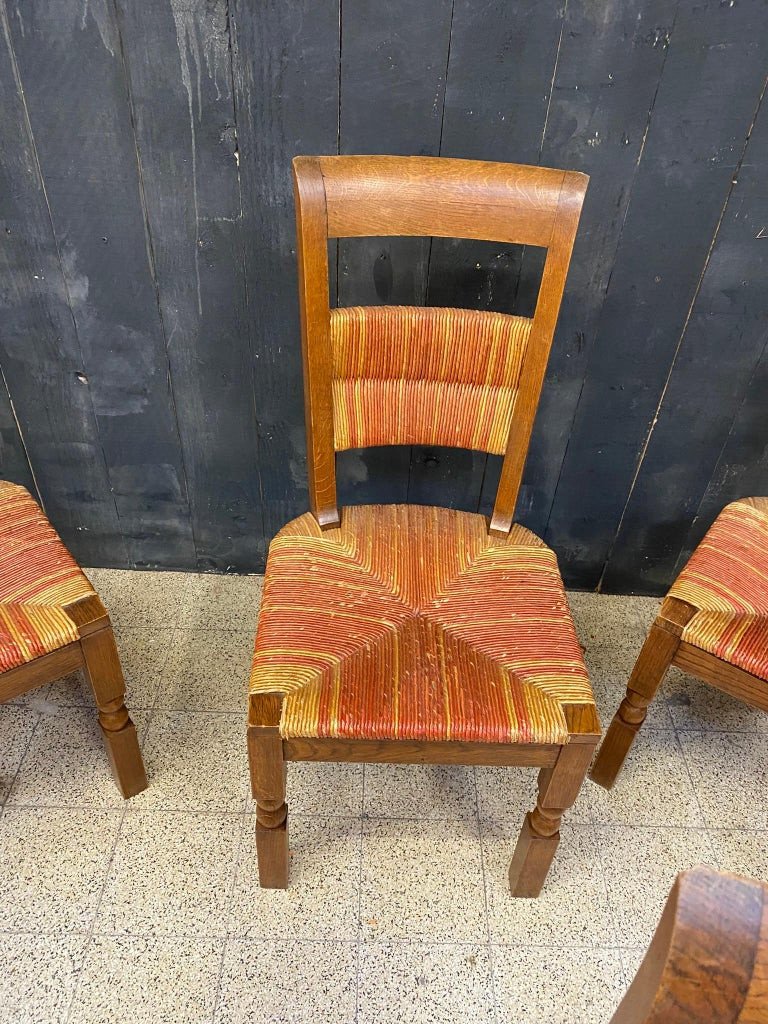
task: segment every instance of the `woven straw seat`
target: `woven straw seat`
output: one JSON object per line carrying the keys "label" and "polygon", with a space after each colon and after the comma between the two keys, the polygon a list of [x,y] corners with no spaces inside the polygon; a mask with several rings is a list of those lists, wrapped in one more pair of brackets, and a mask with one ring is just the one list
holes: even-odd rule
{"label": "woven straw seat", "polygon": [[[515,765],[539,768],[537,806],[525,818],[509,870],[510,889],[517,896],[538,896],[558,843],[560,817],[576,798],[599,735],[599,720],[553,552],[512,519],[587,180],[574,172],[443,158],[296,157],[294,167],[310,512],[285,525],[270,545],[250,682],[248,744],[261,886],[280,889],[288,884],[286,761]],[[360,236],[472,238],[541,246],[547,253],[534,315],[430,306],[329,306],[328,239]],[[491,517],[411,504],[338,507],[335,453],[348,449],[413,445],[454,447],[504,456]]]}
{"label": "woven straw seat", "polygon": [[98,718],[115,780],[124,798],[145,790],[147,782],[134,724],[125,705],[125,683],[108,613],[91,585],[36,502],[23,487],[0,480],[0,703],[11,699],[81,668],[90,684],[98,710]]}
{"label": "woven straw seat", "polygon": [[669,595],[692,605],[698,610],[683,629],[682,640],[710,653],[764,680],[768,680],[768,498],[753,498],[734,502],[724,508],[669,591]]}
{"label": "woven straw seat", "polygon": [[284,737],[451,740],[508,743],[565,743],[569,740],[563,705],[591,703],[592,695],[554,555],[535,535],[516,525],[505,539],[490,538],[484,517],[441,508],[393,505],[344,508],[339,528],[322,531],[310,513],[282,528],[270,547],[251,681],[251,693],[285,693],[279,730]]}
{"label": "woven straw seat", "polygon": [[78,640],[79,634],[75,623],[65,610],[65,606],[94,594],[92,586],[65,547],[37,504],[23,487],[2,480],[0,484],[0,671],[8,671]]}
{"label": "woven straw seat", "polygon": [[668,592],[635,664],[627,686],[627,692],[612,721],[591,771],[591,778],[608,789],[614,784],[644,718],[670,664],[763,711],[768,711],[768,567],[768,497],[744,498],[725,506]]}

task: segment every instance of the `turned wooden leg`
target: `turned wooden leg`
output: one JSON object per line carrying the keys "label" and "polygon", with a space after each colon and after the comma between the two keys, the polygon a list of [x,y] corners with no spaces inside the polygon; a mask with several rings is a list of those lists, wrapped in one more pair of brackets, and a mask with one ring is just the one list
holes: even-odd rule
{"label": "turned wooden leg", "polygon": [[648,706],[659,688],[680,643],[680,636],[672,632],[657,619],[646,638],[629,680],[626,693],[607,731],[590,774],[592,780],[607,789],[612,787],[623,765],[634,740],[646,717]]}
{"label": "turned wooden leg", "polygon": [[131,797],[146,789],[148,784],[135,728],[125,704],[125,686],[123,674],[111,626],[82,637],[80,642],[84,658],[86,675],[94,692],[102,734],[114,777],[119,789],[125,798]]}
{"label": "turned wooden leg", "polygon": [[559,829],[562,814],[576,799],[593,755],[595,743],[571,742],[561,748],[558,758],[554,765],[542,769],[539,775],[538,799],[535,809],[527,814],[509,868],[509,883],[513,897],[537,897],[541,891],[559,842]]}
{"label": "turned wooden leg", "polygon": [[278,725],[281,701],[271,696],[252,696],[250,706],[248,736],[249,763],[253,796],[256,802],[256,841],[260,886],[266,888],[286,888],[288,884],[289,858],[286,793],[286,771]]}

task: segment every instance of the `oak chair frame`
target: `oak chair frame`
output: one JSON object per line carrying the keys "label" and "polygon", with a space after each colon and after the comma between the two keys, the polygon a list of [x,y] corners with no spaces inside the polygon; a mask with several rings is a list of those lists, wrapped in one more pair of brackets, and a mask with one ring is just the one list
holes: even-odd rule
{"label": "oak chair frame", "polygon": [[610,1024],[755,1024],[768,1021],[768,887],[764,883],[699,866],[677,877],[646,955]]}
{"label": "oak chair frame", "polygon": [[94,695],[99,723],[114,779],[123,797],[129,798],[146,789],[148,784],[135,728],[125,704],[125,682],[109,616],[99,597],[94,594],[64,606],[64,610],[77,627],[79,639],[32,661],[0,674],[0,704],[48,682],[52,682],[73,671],[83,669]]}
{"label": "oak chair frame", "polygon": [[[768,712],[768,682],[682,639],[683,630],[699,609],[690,603],[668,595],[664,600],[640,652],[629,679],[625,695],[607,731],[589,777],[607,790],[613,787],[634,741],[647,716],[648,707],[658,691],[670,666],[674,666],[755,708]],[[749,498],[743,502],[768,511],[768,498]]]}
{"label": "oak chair frame", "polygon": [[[498,163],[425,157],[295,157],[293,167],[297,223],[299,284],[310,507],[322,529],[340,524],[336,495],[328,263],[328,238],[389,235],[458,237],[543,246],[547,255],[525,355],[489,533],[501,537],[509,533],[588,178],[581,173]],[[601,732],[594,705],[567,705],[568,744],[501,744],[421,741],[282,738],[279,731],[282,694],[261,694],[249,696],[248,743],[253,796],[256,801],[256,842],[261,886],[284,889],[288,881],[286,765],[291,761],[528,766],[540,768],[536,808],[527,815],[509,868],[510,885],[514,896],[538,896],[558,844],[561,814],[576,800]]]}

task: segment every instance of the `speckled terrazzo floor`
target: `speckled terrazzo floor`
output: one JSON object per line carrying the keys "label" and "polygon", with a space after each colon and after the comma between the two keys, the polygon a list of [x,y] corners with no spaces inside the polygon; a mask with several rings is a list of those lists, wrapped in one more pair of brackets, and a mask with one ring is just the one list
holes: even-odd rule
{"label": "speckled terrazzo floor", "polygon": [[[151,785],[143,795],[123,804],[110,778],[89,696],[77,676],[53,683],[0,710],[0,1023],[231,1024],[238,1022],[407,1022],[606,1022],[641,959],[676,871],[702,862],[768,879],[767,718],[673,672],[616,789],[610,795],[588,782],[570,816],[544,893],[538,901],[512,900],[506,889],[506,866],[525,810],[533,804],[534,770],[372,766],[292,765],[289,774],[293,882],[286,893],[258,889],[244,749],[245,688],[261,579],[95,570],[90,574],[112,614],[129,684],[129,704],[140,731]],[[605,724],[611,717],[657,601],[572,593],[571,602]]]}

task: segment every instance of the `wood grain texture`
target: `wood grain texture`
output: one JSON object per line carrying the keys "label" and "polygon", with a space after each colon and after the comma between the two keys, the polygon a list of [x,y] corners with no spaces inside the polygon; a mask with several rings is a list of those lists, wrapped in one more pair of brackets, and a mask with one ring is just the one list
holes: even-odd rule
{"label": "wood grain texture", "polygon": [[[754,58],[761,44],[748,6],[702,5],[695,0],[680,1],[647,135],[585,379],[545,539],[568,554],[567,580],[574,586],[595,587],[601,577],[668,374],[746,138],[765,77],[764,63]],[[635,343],[627,347],[615,343],[630,327]]]}
{"label": "wood grain texture", "polygon": [[[737,169],[719,227],[680,344],[640,471],[631,493],[602,583],[608,590],[621,591],[630,583],[636,589],[652,592],[664,587],[676,570],[679,554],[714,474],[724,445],[766,347],[766,293],[768,289],[768,246],[760,231],[768,228],[768,204],[763,169],[768,163],[768,106],[763,96]],[[732,498],[722,489],[718,495],[724,505]],[[752,492],[733,492],[733,498]]]}
{"label": "wood grain texture", "polygon": [[[647,715],[647,711],[679,649],[682,625],[693,616],[695,609],[669,598],[648,633],[628,681],[626,693],[609,726],[590,772],[590,779],[607,789],[612,788],[636,737]],[[672,618],[667,618],[665,612],[669,612]]]}
{"label": "wood grain texture", "polygon": [[329,317],[328,252],[328,233],[326,199],[322,173],[317,159],[298,157],[293,161],[297,233],[297,252],[305,410],[305,426],[307,442],[307,469],[310,509],[322,527],[339,526],[336,492],[335,449],[333,432],[334,414],[331,386],[333,373]]}
{"label": "wood grain texture", "polygon": [[537,767],[553,764],[560,748],[552,745],[507,746],[496,744],[445,742],[379,741],[293,738],[283,742],[284,757],[288,761],[319,761],[402,764],[449,764],[510,766],[517,765]]}
{"label": "wood grain texture", "polygon": [[[447,54],[450,46],[451,0],[423,0],[416,8],[407,0],[392,0],[384,6],[372,0],[358,0],[353,4],[342,5],[339,131],[339,153],[348,154],[439,155]],[[333,304],[342,306],[382,304],[421,305],[425,302],[430,245],[428,237],[393,237],[342,239],[330,247],[338,254],[338,276]],[[340,504],[376,503],[383,500],[420,501],[408,492],[421,452],[407,446],[357,450],[337,455]]]}
{"label": "wood grain texture", "polygon": [[768,887],[762,882],[699,867],[678,875],[647,953],[629,989],[611,1020],[611,1024],[687,1024],[693,1020],[702,1024],[757,1024],[768,1020],[768,1003],[765,984],[768,955],[768,905],[766,898]]}
{"label": "wood grain texture", "polygon": [[305,0],[288,4],[272,0],[254,5],[243,0],[230,0],[229,9],[248,286],[248,316],[253,331],[255,392],[265,536],[271,538],[285,522],[308,508],[298,311],[296,296],[295,227],[292,198],[291,159],[301,153],[336,153],[338,140],[339,80],[339,2],[320,4]]}
{"label": "wood grain texture", "polygon": [[[632,0],[603,7],[587,0],[545,6],[532,0],[395,0],[390,4],[249,4],[241,0],[161,0],[147,8],[124,0],[2,2],[0,9],[0,79],[7,100],[0,114],[0,278],[5,317],[0,349],[0,475],[35,488],[70,547],[89,565],[155,564],[221,571],[263,570],[266,543],[282,523],[308,506],[289,162],[296,153],[430,155],[570,167],[593,175],[515,512],[518,519],[552,542],[571,585],[662,593],[726,501],[768,489],[764,407],[768,360],[762,323],[768,219],[762,179],[766,140],[762,42],[768,29],[766,2],[702,4],[695,0]],[[441,236],[346,239],[331,245],[332,302],[424,302],[530,314],[540,281],[543,257],[535,247]],[[469,450],[417,446],[349,451],[336,459],[341,502],[410,501],[491,513],[502,460]]]}
{"label": "wood grain texture", "polygon": [[[124,798],[134,796],[148,786],[135,728],[125,705],[125,682],[108,614],[92,587],[45,518],[23,490],[4,483],[2,553],[4,593],[3,603],[2,660],[5,670],[0,673],[0,702],[6,701],[82,667],[94,693],[100,726],[115,780]],[[30,646],[35,637],[35,620],[30,617],[32,609],[47,613],[42,622],[45,631],[35,647]],[[8,628],[12,609],[26,609],[26,626]],[[20,664],[19,654],[27,660]]]}
{"label": "wood grain texture", "polygon": [[73,382],[90,391],[121,529],[133,566],[188,565],[194,552],[183,462],[174,411],[168,397],[168,365],[164,327],[158,311],[154,269],[145,233],[145,213],[119,36],[114,12],[107,0],[95,0],[83,11],[43,0],[13,4],[10,25],[68,298],[83,357],[81,377]]}
{"label": "wood grain texture", "polygon": [[336,522],[333,444],[329,433],[333,415],[330,397],[330,365],[327,246],[324,237],[348,237],[360,234],[488,237],[505,241],[532,242],[547,248],[547,258],[519,378],[499,486],[490,527],[492,535],[506,535],[510,530],[534,419],[588,179],[580,173],[512,164],[440,158],[360,155],[294,158],[299,242],[301,322],[310,469],[310,504],[322,526]]}
{"label": "wood grain texture", "polygon": [[761,679],[721,659],[686,642],[681,642],[674,656],[673,663],[684,671],[752,706],[764,711],[768,711],[768,683]]}
{"label": "wood grain texture", "polygon": [[[538,804],[525,820],[508,875],[513,896],[538,896],[558,844],[560,817],[576,798],[594,750],[600,725],[554,557],[535,536],[512,524],[512,516],[587,181],[580,173],[474,161],[363,155],[294,158],[301,318],[311,512],[288,523],[271,544],[250,685],[249,752],[252,788],[257,801],[256,841],[261,886],[282,889],[289,884],[284,762],[290,759],[435,763],[537,764],[541,767]],[[391,348],[394,321],[378,311],[330,311],[327,237],[363,235],[477,235],[535,241],[549,250],[533,320],[513,320],[524,340],[515,371],[516,396],[511,411],[504,465],[493,519],[413,505],[379,505],[336,509],[335,446],[346,447],[345,435],[334,429],[334,417],[342,414],[332,391],[346,362],[353,380],[362,376],[361,357],[379,326]],[[417,364],[425,339],[410,338],[375,364],[397,367],[402,378]],[[456,386],[474,381],[472,360],[453,358],[463,339],[457,337],[439,362]],[[456,323],[458,315],[413,308],[399,312],[398,325],[432,318],[426,337]],[[363,336],[342,359],[335,324],[355,322]],[[514,319],[476,312],[460,321],[499,325]],[[473,620],[480,589],[486,594],[488,620]],[[547,632],[544,644],[531,629],[532,620]],[[394,429],[375,440],[401,439]]]}
{"label": "wood grain texture", "polygon": [[563,171],[547,168],[533,168],[523,165],[429,157],[341,156],[335,158],[319,157],[326,195],[328,237],[353,237],[359,235],[412,235],[471,238],[547,246],[550,242],[563,184]]}
{"label": "wood grain texture", "polygon": [[43,684],[62,677],[82,667],[83,657],[80,642],[75,642],[9,671],[0,674],[0,703],[9,701]]}
{"label": "wood grain texture", "polygon": [[564,177],[542,277],[527,350],[521,373],[519,390],[513,413],[507,450],[504,457],[490,525],[491,533],[507,533],[513,520],[540,395],[545,373],[588,180],[585,175],[570,170]]}
{"label": "wood grain texture", "polygon": [[82,347],[73,318],[61,254],[57,246],[14,51],[8,11],[4,2],[0,7],[0,78],[4,100],[0,107],[0,136],[3,140],[0,161],[0,212],[3,224],[3,244],[0,248],[0,288],[4,314],[0,356],[4,378],[23,430],[25,442],[47,512],[74,553],[90,564],[128,565],[128,556],[110,485],[90,390],[84,383]]}
{"label": "wood grain texture", "polygon": [[198,570],[250,571],[265,559],[254,392],[254,326],[248,312],[238,146],[226,1],[183,4],[162,0],[147,7],[118,0],[119,26],[126,68],[160,313],[168,346],[169,382],[167,398],[177,415]]}
{"label": "wood grain texture", "polygon": [[[543,391],[538,419],[524,476],[519,519],[540,535],[545,533],[603,305],[644,145],[667,52],[666,38],[674,22],[679,0],[629,0],[606,9],[585,0],[570,0],[565,6],[546,119],[542,125],[539,161],[549,166],[565,166],[590,174],[590,182]],[[525,254],[517,296],[518,305],[525,308],[536,293],[541,270],[541,253],[528,249]],[[561,499],[578,516],[578,496],[563,494]],[[491,501],[492,477],[487,478],[483,506]]]}
{"label": "wood grain texture", "polygon": [[136,728],[131,719],[125,704],[125,682],[111,625],[96,631],[82,636],[80,641],[84,671],[93,691],[98,711],[99,723],[115,781],[124,798],[129,798],[145,790],[148,784],[137,736]]}
{"label": "wood grain texture", "polygon": [[[551,95],[552,77],[560,43],[564,5],[541,5],[532,0],[457,0],[454,4],[440,151],[441,155],[537,164]],[[523,247],[512,244],[491,244],[465,239],[434,238],[430,253],[427,301],[431,304],[463,306],[532,316],[536,297],[525,306],[517,298]],[[411,467],[408,500],[452,505],[459,508],[490,513],[498,484],[501,459],[484,453],[450,449],[417,451]],[[525,508],[528,499],[524,488],[519,507]],[[488,497],[481,507],[481,493]],[[555,162],[552,166],[572,166]]]}
{"label": "wood grain texture", "polygon": [[554,763],[542,769],[539,775],[536,808],[526,816],[509,868],[509,882],[512,895],[522,897],[537,897],[541,891],[559,843],[559,829],[562,815],[576,800],[594,752],[594,742],[569,744],[561,749]]}
{"label": "wood grain texture", "polygon": [[768,497],[753,497],[728,504],[673,584],[648,635],[630,677],[626,695],[614,717],[591,772],[592,779],[610,789],[645,718],[648,707],[671,664],[762,710],[768,710],[768,684],[766,680],[765,637],[766,580],[764,571],[768,533]]}
{"label": "wood grain texture", "polygon": [[286,794],[286,768],[284,762],[283,747],[278,728],[281,699],[270,695],[251,696],[249,700],[248,727],[248,753],[252,795],[256,803],[256,844],[260,886],[267,888],[286,888],[288,883],[289,857]]}
{"label": "wood grain texture", "polygon": [[24,486],[35,498],[38,502],[41,500],[33,474],[24,441],[5,381],[0,374],[0,479],[11,480]]}

